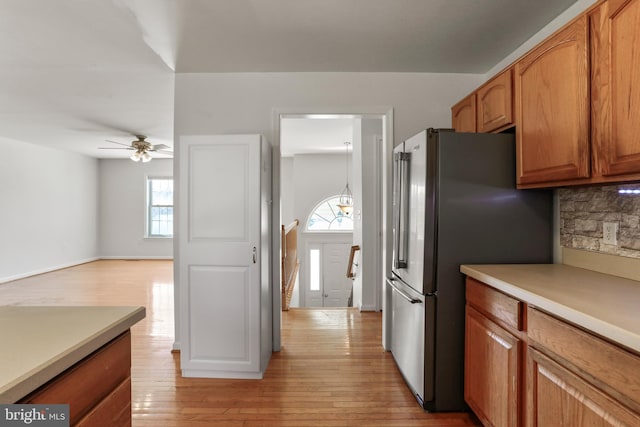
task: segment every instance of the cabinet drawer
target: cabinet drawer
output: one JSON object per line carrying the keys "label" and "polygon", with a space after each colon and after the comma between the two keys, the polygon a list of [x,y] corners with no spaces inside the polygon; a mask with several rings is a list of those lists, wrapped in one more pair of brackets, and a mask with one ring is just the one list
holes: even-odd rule
{"label": "cabinet drawer", "polygon": [[640,413],[640,357],[617,346],[552,317],[529,306],[527,314],[529,344],[552,357],[557,356],[569,367],[586,379],[635,411]]}
{"label": "cabinet drawer", "polygon": [[522,310],[522,303],[519,301],[475,280],[467,276],[466,283],[466,302],[490,318],[507,327],[519,331],[523,331]]}
{"label": "cabinet drawer", "polygon": [[131,343],[130,332],[126,332],[103,347],[87,357],[24,399],[19,403],[46,404],[70,404],[70,420],[73,425],[124,381],[130,377],[131,355]]}
{"label": "cabinet drawer", "polygon": [[527,426],[533,427],[558,426],[640,426],[640,416],[583,380],[580,376],[576,375],[529,346],[527,356]]}
{"label": "cabinet drawer", "polygon": [[114,391],[103,400],[75,425],[75,427],[111,427],[115,426],[122,427],[127,427],[131,426],[131,381],[128,377],[124,382],[119,385]]}

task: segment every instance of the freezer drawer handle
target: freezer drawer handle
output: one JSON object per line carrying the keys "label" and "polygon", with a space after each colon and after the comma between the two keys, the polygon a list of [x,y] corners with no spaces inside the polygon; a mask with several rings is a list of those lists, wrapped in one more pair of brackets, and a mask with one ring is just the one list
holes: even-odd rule
{"label": "freezer drawer handle", "polygon": [[421,303],[422,303],[422,301],[418,299],[413,298],[409,295],[400,289],[393,283],[395,281],[392,279],[387,279],[387,283],[402,297],[412,304]]}

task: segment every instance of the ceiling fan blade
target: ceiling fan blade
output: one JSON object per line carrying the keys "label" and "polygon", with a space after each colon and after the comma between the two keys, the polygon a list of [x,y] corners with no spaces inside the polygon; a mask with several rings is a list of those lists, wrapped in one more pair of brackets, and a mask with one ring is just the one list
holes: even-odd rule
{"label": "ceiling fan blade", "polygon": [[162,154],[173,156],[173,152],[172,151],[164,150],[152,150],[155,152]]}
{"label": "ceiling fan blade", "polygon": [[130,148],[128,149],[133,149],[130,144],[127,144],[114,141],[110,140],[106,140],[104,141],[108,142],[124,146]]}
{"label": "ceiling fan blade", "polygon": [[98,149],[113,150],[133,150],[133,148],[129,147],[121,147],[123,148],[117,147],[98,147]]}
{"label": "ceiling fan blade", "polygon": [[156,151],[163,150],[171,148],[170,147],[164,144],[155,144],[151,146],[150,151]]}

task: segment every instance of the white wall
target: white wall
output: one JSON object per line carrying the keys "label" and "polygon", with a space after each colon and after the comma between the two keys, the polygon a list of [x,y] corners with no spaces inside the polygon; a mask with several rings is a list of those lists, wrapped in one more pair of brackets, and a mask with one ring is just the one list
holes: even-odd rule
{"label": "white wall", "polygon": [[98,164],[99,176],[99,255],[104,258],[162,259],[173,258],[173,238],[145,238],[146,226],[146,177],[173,177],[173,161],[169,159],[154,159],[148,163],[134,162],[128,159],[101,159]]}
{"label": "white wall", "polygon": [[381,267],[382,260],[381,256],[382,248],[378,246],[379,241],[378,234],[382,229],[380,225],[382,220],[380,207],[382,202],[381,186],[382,178],[382,170],[377,168],[380,157],[379,148],[376,144],[376,138],[383,136],[382,119],[361,119],[357,130],[354,129],[354,140],[359,142],[354,147],[354,195],[358,194],[354,202],[354,244],[359,245],[361,249],[358,270],[354,282],[354,305],[365,311],[380,310],[382,302],[381,298],[383,275]]}
{"label": "white wall", "polygon": [[[303,154],[294,156],[293,171],[294,209],[295,217],[301,221],[300,225],[303,230],[308,215],[318,202],[333,195],[339,195],[346,185],[346,164],[345,153],[341,154]],[[353,183],[353,167],[349,166],[349,182]],[[285,198],[283,192],[280,198]],[[348,160],[351,162],[351,153]]]}
{"label": "white wall", "polygon": [[0,282],[16,279],[96,259],[98,255],[97,244],[97,160],[81,155],[16,141],[0,139]]}
{"label": "white wall", "polygon": [[304,218],[296,218],[295,209],[295,200],[294,177],[293,175],[294,171],[294,157],[283,157],[281,160],[280,180],[281,186],[281,198],[280,202],[281,210],[281,222],[284,226],[290,224],[293,220],[298,219],[303,223]]}

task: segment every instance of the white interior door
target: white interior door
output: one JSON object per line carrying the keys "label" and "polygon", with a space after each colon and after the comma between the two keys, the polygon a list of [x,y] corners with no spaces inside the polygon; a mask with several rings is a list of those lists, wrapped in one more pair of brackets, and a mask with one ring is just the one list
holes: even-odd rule
{"label": "white interior door", "polygon": [[179,150],[178,235],[181,320],[181,367],[185,376],[232,376],[229,372],[248,371],[260,371],[260,337],[260,272],[259,268],[260,246],[260,137],[252,135],[181,136]]}

